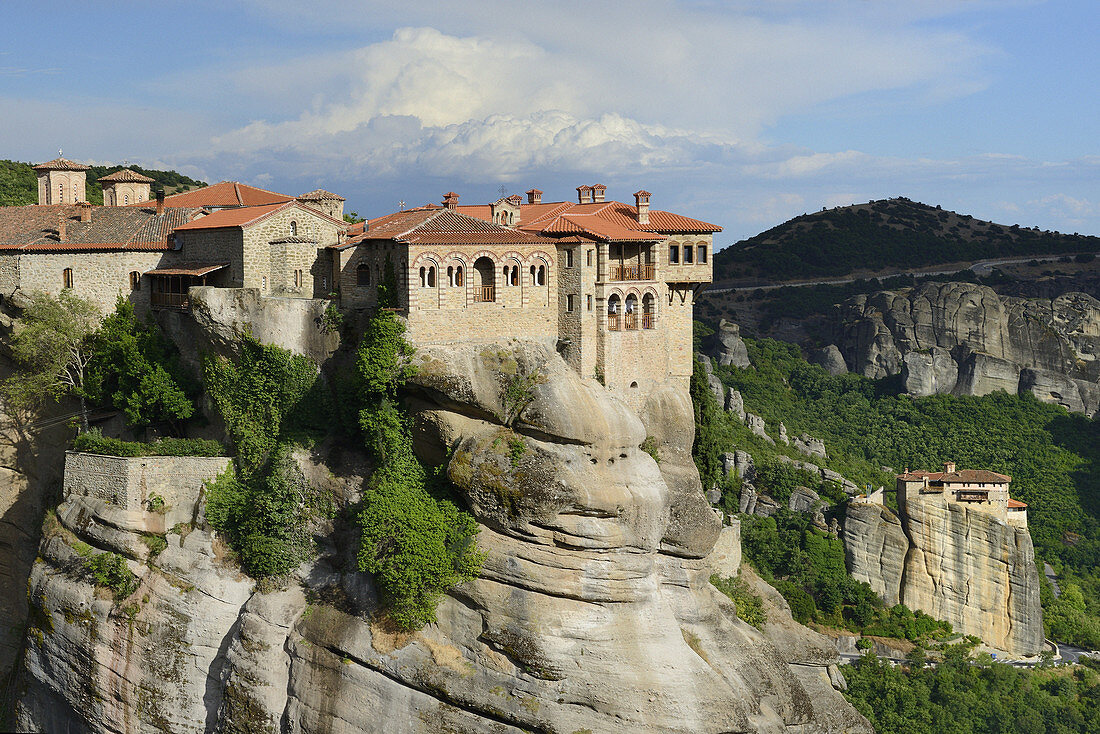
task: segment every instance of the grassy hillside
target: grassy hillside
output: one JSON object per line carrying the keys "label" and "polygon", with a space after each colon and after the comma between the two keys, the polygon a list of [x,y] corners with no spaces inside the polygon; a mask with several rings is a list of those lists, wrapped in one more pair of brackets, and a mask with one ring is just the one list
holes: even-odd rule
{"label": "grassy hillside", "polygon": [[902,198],[826,210],[798,217],[720,251],[714,257],[715,281],[743,278],[759,278],[771,281],[843,276],[856,271],[920,268],[942,264],[1004,257],[1100,251],[1100,238],[995,224]]}
{"label": "grassy hillside", "polygon": [[[965,467],[989,469],[1013,475],[1012,495],[1029,504],[1029,523],[1038,558],[1051,562],[1062,577],[1065,593],[1055,601],[1044,588],[1044,616],[1050,633],[1057,639],[1096,648],[1100,645],[1100,423],[1024,396],[996,393],[982,397],[935,396],[917,399],[898,394],[895,380],[871,381],[854,374],[833,377],[802,359],[796,346],[771,340],[746,340],[755,368],[717,367],[716,372],[727,386],[742,391],[746,409],[765,418],[772,434],[781,420],[793,436],[805,431],[824,440],[831,456],[827,464],[861,484],[890,482],[890,477],[880,467],[934,468],[951,459]],[[719,454],[734,445],[752,452],[759,462],[777,449],[749,438],[747,429],[719,409],[698,377],[692,382],[699,420],[696,442],[697,462],[708,486],[718,478]]]}
{"label": "grassy hillside", "polygon": [[[33,204],[37,203],[37,176],[31,164],[7,160],[0,160],[0,206]],[[167,171],[148,169],[135,165],[124,166],[155,180],[150,189],[154,191],[162,188],[169,194],[200,187],[206,184],[171,170]],[[86,195],[89,202],[93,204],[103,204],[102,189],[97,179],[124,168],[121,164],[112,166],[92,166],[87,173]]]}

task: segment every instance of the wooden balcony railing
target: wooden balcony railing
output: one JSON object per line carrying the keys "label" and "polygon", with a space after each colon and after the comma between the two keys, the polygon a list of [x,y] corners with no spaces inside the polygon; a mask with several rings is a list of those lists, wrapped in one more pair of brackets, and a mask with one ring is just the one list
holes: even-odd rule
{"label": "wooden balcony railing", "polygon": [[609,313],[607,319],[608,331],[619,331],[621,327],[620,316],[616,313]]}
{"label": "wooden balcony railing", "polygon": [[633,312],[628,312],[624,314],[624,328],[627,330],[638,330],[638,314]]}
{"label": "wooden balcony railing", "polygon": [[177,293],[157,292],[155,291],[150,294],[151,306],[155,308],[169,308],[183,310],[189,309],[189,301],[188,294],[184,293]]}
{"label": "wooden balcony railing", "polygon": [[618,281],[655,280],[655,266],[651,264],[645,264],[643,265],[610,265],[610,281]]}
{"label": "wooden balcony railing", "polygon": [[642,329],[651,329],[655,328],[656,319],[656,315],[651,313],[646,313],[642,315]]}
{"label": "wooden balcony railing", "polygon": [[475,286],[474,291],[474,302],[495,302],[495,286]]}
{"label": "wooden balcony railing", "polygon": [[958,501],[971,502],[983,502],[988,501],[988,491],[958,491],[956,497]]}

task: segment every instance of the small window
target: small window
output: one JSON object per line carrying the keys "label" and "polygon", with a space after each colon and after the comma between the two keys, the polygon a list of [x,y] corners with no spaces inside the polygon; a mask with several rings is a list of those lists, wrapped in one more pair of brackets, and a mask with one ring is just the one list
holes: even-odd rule
{"label": "small window", "polygon": [[588,249],[586,255],[586,263],[589,267],[593,265],[593,255],[594,251],[592,249]]}
{"label": "small window", "polygon": [[566,249],[566,267],[571,268],[573,267],[573,253],[572,249]]}
{"label": "small window", "polygon": [[574,312],[574,294],[567,294],[567,312]]}
{"label": "small window", "polygon": [[290,232],[291,236],[298,236],[298,226],[297,222],[292,220],[290,223]]}
{"label": "small window", "polygon": [[427,287],[432,288],[436,287],[436,268],[433,266],[429,266],[428,271]]}
{"label": "small window", "polygon": [[586,296],[586,307],[588,311],[593,311],[593,296],[590,294]]}
{"label": "small window", "polygon": [[73,270],[70,268],[65,268],[63,271],[63,288],[70,289],[74,287],[74,283]]}
{"label": "small window", "polygon": [[130,271],[129,276],[130,286],[131,290],[140,290],[141,276],[138,271]]}
{"label": "small window", "polygon": [[266,276],[262,276],[261,281],[261,290],[262,290],[266,291],[267,287],[267,281]]}
{"label": "small window", "polygon": [[546,285],[546,267],[543,265],[539,265],[537,272],[536,285],[542,286]]}
{"label": "small window", "polygon": [[322,276],[321,281],[321,286],[323,291],[327,291],[328,287],[328,281],[327,276]]}
{"label": "small window", "polygon": [[64,186],[61,182],[58,185],[58,203],[64,203]]}
{"label": "small window", "polygon": [[669,264],[679,264],[679,249],[678,245],[669,245]]}
{"label": "small window", "polygon": [[419,270],[420,287],[422,288],[427,287],[427,269],[424,267],[420,267]]}
{"label": "small window", "polygon": [[130,203],[129,200],[129,196],[130,195],[126,194],[124,196],[124,204],[128,205]]}
{"label": "small window", "polygon": [[683,248],[683,264],[687,265],[689,264],[693,264],[694,257],[693,256],[693,247],[690,245],[685,245]]}
{"label": "small window", "polygon": [[301,288],[304,283],[304,275],[302,269],[296,269],[294,272],[294,286],[297,288]]}
{"label": "small window", "polygon": [[363,264],[358,265],[356,272],[356,283],[357,287],[365,287],[371,285],[371,277],[370,268],[368,264],[363,263]]}
{"label": "small window", "polygon": [[464,286],[463,266],[457,266],[455,274],[455,286],[460,287]]}
{"label": "small window", "polygon": [[512,286],[519,286],[518,265],[514,265],[516,266],[512,266],[510,274],[510,280],[509,284]]}
{"label": "small window", "polygon": [[701,264],[706,264],[708,256],[707,250],[707,246],[702,244],[697,247],[698,252],[698,256],[697,261]]}

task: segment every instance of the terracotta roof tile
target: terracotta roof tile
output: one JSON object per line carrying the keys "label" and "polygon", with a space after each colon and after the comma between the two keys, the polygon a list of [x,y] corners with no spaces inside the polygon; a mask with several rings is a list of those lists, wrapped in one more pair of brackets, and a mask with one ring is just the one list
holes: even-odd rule
{"label": "terracotta roof tile", "polygon": [[180,275],[203,276],[221,269],[228,267],[229,263],[216,263],[212,264],[192,263],[183,263],[171,267],[159,268],[145,272],[145,275],[157,275],[161,276],[176,275]]}
{"label": "terracotta roof tile", "polygon": [[424,207],[390,214],[370,220],[364,233],[350,239],[338,248],[343,249],[368,241],[392,240],[401,242],[425,244],[553,244],[550,240],[515,229],[499,225],[452,210],[435,207],[431,208]]}
{"label": "terracotta roof tile", "polygon": [[258,206],[294,201],[293,197],[269,191],[237,182],[225,181],[187,192],[170,195],[165,198],[165,205],[169,207],[225,207]]}
{"label": "terracotta roof tile", "polygon": [[[635,206],[615,201],[585,203],[555,202],[520,205],[520,222],[518,228],[531,232],[567,232],[574,231],[567,225],[555,224],[555,220],[563,216],[593,216],[606,220],[623,229],[641,232],[664,234],[693,233],[705,234],[722,231],[719,226],[662,210],[649,210],[649,224],[643,226],[637,222],[637,210]],[[470,216],[491,220],[490,207],[483,205],[459,206],[457,210]],[[551,230],[555,226],[562,229]]]}
{"label": "terracotta roof tile", "polygon": [[287,207],[292,205],[293,199],[286,202],[263,205],[222,209],[197,219],[177,228],[178,230],[185,231],[249,226]]}
{"label": "terracotta roof tile", "polygon": [[138,173],[130,169],[123,169],[99,178],[98,182],[121,182],[154,183],[154,179]]}
{"label": "terracotta roof tile", "polygon": [[90,170],[89,166],[82,164],[60,157],[50,161],[33,166],[33,170],[59,170],[82,171]]}
{"label": "terracotta roof tile", "polygon": [[[163,215],[157,215],[155,207],[146,203],[137,207],[90,207],[90,222],[80,222],[79,215],[82,205],[36,205],[9,207],[0,207],[0,250],[34,252],[61,252],[107,250],[138,251],[161,251],[169,249],[168,233],[189,221],[201,211],[193,208],[167,209]],[[65,220],[66,235],[64,242],[58,239],[58,221],[62,216]]]}
{"label": "terracotta roof tile", "polygon": [[915,471],[899,475],[898,478],[911,481],[922,480],[927,477],[930,482],[937,482],[990,483],[997,484],[1008,483],[1012,481],[1011,476],[1001,474],[986,470],[963,469],[951,473],[939,472]]}
{"label": "terracotta roof tile", "polygon": [[1017,500],[1013,498],[1009,498],[1007,504],[1008,508],[1025,508],[1029,505],[1021,501]]}

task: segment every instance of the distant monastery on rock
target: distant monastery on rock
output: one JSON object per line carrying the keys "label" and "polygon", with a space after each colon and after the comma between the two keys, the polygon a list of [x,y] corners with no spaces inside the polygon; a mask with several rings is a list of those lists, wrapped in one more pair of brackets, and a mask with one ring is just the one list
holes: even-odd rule
{"label": "distant monastery on rock", "polygon": [[712,279],[713,234],[721,227],[670,212],[650,209],[650,192],[636,191],[633,205],[606,199],[605,185],[577,187],[577,202],[545,201],[537,188],[484,205],[458,205],[459,194],[448,191],[441,203],[399,211],[356,224],[343,221],[343,197],[319,189],[296,198],[230,181],[175,195],[149,194],[152,180],[126,168],[102,178],[105,206],[85,202],[86,166],[59,157],[37,166],[39,205],[0,208],[0,297],[19,299],[34,291],[58,294],[64,287],[110,311],[120,294],[141,310],[188,309],[191,286],[255,289],[264,298],[330,299],[346,310],[377,308],[379,288],[391,271],[396,284],[396,309],[405,317],[411,340],[420,343],[528,338],[553,339],[559,352],[583,377],[600,377],[608,387],[626,393],[672,379],[685,384],[692,371],[691,338],[693,305],[697,295]]}

